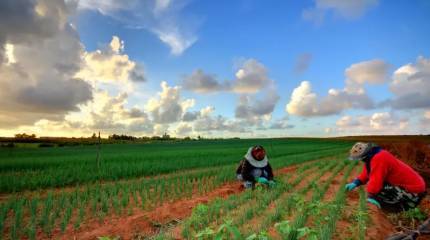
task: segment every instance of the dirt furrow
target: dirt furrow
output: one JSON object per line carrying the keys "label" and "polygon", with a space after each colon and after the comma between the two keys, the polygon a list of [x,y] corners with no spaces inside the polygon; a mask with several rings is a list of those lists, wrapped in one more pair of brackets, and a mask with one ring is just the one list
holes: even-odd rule
{"label": "dirt furrow", "polygon": [[[189,216],[193,208],[199,204],[205,204],[216,198],[226,198],[231,195],[240,193],[243,189],[240,182],[230,182],[224,184],[220,187],[202,196],[197,193],[193,193],[193,196],[189,199],[182,199],[172,202],[167,202],[151,210],[142,210],[138,208],[133,208],[132,215],[126,216],[113,216],[105,217],[103,221],[96,219],[91,219],[83,223],[81,227],[76,230],[71,225],[67,227],[65,233],[61,233],[58,229],[54,230],[51,236],[47,236],[40,232],[38,234],[38,239],[95,239],[100,236],[121,236],[121,239],[131,239],[137,234],[144,236],[150,236],[158,233],[161,227],[172,222],[176,222]],[[296,171],[297,165],[287,167],[275,171],[285,173]]]}

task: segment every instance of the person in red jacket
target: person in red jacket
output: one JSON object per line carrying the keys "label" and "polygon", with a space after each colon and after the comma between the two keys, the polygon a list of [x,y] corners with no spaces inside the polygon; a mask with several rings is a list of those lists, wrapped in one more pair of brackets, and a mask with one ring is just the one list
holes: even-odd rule
{"label": "person in red jacket", "polygon": [[382,149],[374,143],[368,143],[358,142],[351,148],[349,160],[360,160],[364,162],[363,170],[359,176],[350,183],[345,186],[346,190],[350,191],[361,185],[367,184],[367,188],[368,202],[388,211],[397,212],[415,208],[426,194],[426,189],[425,182],[421,176],[409,166],[395,157],[387,151]]}

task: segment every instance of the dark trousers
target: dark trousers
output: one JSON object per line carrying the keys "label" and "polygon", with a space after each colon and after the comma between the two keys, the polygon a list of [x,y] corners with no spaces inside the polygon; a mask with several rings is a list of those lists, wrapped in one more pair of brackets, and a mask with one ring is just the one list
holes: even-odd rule
{"label": "dark trousers", "polygon": [[393,212],[407,211],[408,210],[417,207],[426,194],[426,192],[418,194],[416,193],[411,193],[398,186],[394,186],[389,184],[384,184],[383,188],[374,198],[381,204],[381,208],[388,211]]}

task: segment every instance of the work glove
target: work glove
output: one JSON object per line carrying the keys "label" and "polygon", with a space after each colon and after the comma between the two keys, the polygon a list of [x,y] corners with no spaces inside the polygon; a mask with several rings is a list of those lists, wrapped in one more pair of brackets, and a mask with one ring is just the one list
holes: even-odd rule
{"label": "work glove", "polygon": [[269,184],[269,182],[266,178],[262,177],[258,177],[257,179],[256,177],[256,182],[263,184]]}
{"label": "work glove", "polygon": [[276,182],[272,180],[268,181],[269,188],[270,187],[275,187],[276,186]]}
{"label": "work glove", "polygon": [[243,181],[243,178],[242,174],[237,174],[236,176],[237,180],[242,181]]}
{"label": "work glove", "polygon": [[368,202],[376,206],[380,209],[381,207],[380,203],[376,200],[372,198],[367,198],[367,202]]}
{"label": "work glove", "polygon": [[357,184],[353,182],[349,183],[345,185],[345,190],[350,191],[351,191],[358,186],[357,185]]}

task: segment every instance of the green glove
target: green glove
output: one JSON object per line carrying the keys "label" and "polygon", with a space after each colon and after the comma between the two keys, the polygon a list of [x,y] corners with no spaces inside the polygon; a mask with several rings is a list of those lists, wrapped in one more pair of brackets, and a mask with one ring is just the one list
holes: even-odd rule
{"label": "green glove", "polygon": [[376,200],[372,198],[367,198],[367,202],[368,202],[376,206],[380,209],[381,207],[380,203]]}
{"label": "green glove", "polygon": [[266,178],[262,177],[258,177],[256,180],[256,182],[263,184],[269,184],[269,182]]}
{"label": "green glove", "polygon": [[349,183],[345,185],[345,190],[350,191],[351,191],[358,186],[353,182],[351,183]]}

